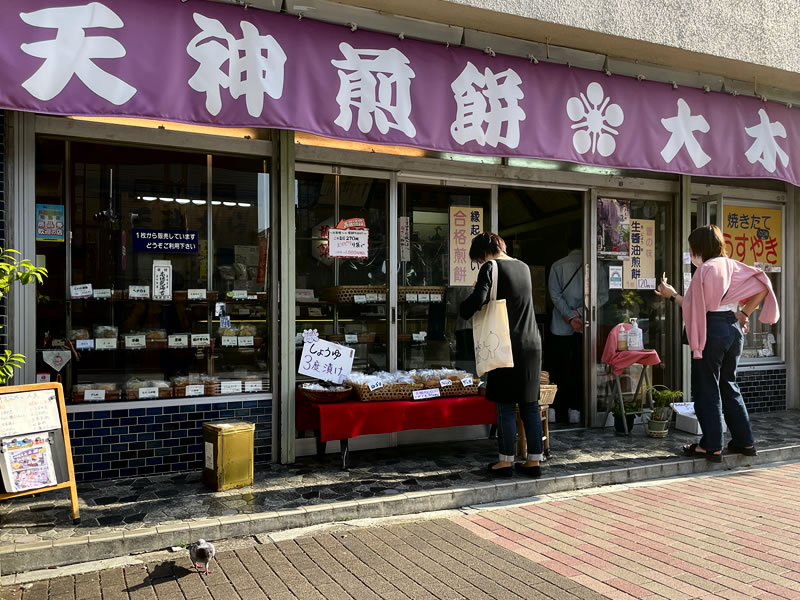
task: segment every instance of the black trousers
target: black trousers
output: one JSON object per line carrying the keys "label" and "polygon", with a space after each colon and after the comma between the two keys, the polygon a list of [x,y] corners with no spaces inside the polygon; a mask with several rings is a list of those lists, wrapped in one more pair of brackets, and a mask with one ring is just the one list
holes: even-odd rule
{"label": "black trousers", "polygon": [[583,386],[584,382],[583,347],[583,333],[575,333],[569,336],[552,335],[549,339],[550,345],[548,352],[550,356],[549,364],[551,365],[550,374],[552,382],[558,386],[558,390],[553,407],[556,412],[556,419],[560,422],[568,422],[568,409],[584,410]]}

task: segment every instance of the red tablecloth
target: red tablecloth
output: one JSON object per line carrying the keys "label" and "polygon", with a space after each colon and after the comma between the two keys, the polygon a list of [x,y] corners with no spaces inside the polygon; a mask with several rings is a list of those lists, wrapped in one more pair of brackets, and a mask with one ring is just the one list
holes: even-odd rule
{"label": "red tablecloth", "polygon": [[619,329],[623,328],[625,332],[633,326],[630,324],[619,324],[613,328],[607,338],[601,360],[612,368],[613,373],[615,376],[619,375],[628,367],[634,364],[639,364],[652,366],[657,365],[661,362],[656,350],[630,351],[629,350],[621,351],[617,351],[617,338]]}
{"label": "red tablecloth", "polygon": [[321,442],[346,439],[361,435],[391,433],[415,429],[492,424],[496,424],[496,405],[480,396],[455,397],[416,401],[391,401],[363,402],[357,401],[328,404],[312,404],[303,395],[297,393],[296,427],[301,430],[319,430]]}

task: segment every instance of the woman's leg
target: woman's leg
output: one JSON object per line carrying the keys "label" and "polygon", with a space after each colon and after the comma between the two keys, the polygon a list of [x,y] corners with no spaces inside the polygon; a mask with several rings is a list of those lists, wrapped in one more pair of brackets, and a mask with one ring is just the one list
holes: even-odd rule
{"label": "woman's leg", "polygon": [[527,443],[527,449],[526,466],[534,466],[539,464],[543,457],[542,425],[538,401],[536,402],[524,403],[519,405],[520,415],[525,431]]}
{"label": "woman's leg", "polygon": [[499,461],[494,467],[508,467],[513,463],[515,456],[516,424],[516,410],[514,404],[497,402],[497,421],[499,457]]}
{"label": "woman's leg", "polygon": [[722,423],[722,406],[720,390],[720,372],[724,356],[729,345],[727,337],[728,333],[724,328],[728,324],[715,317],[707,317],[707,339],[702,358],[692,360],[691,372],[694,407],[697,418],[703,433],[698,449],[716,453],[721,452],[723,440]]}
{"label": "woman's leg", "polygon": [[736,380],[738,363],[743,349],[743,336],[737,323],[732,325],[735,330],[735,337],[734,342],[725,355],[721,364],[720,379],[720,390],[724,417],[732,436],[732,444],[741,448],[748,448],[754,446],[754,439],[748,413]]}

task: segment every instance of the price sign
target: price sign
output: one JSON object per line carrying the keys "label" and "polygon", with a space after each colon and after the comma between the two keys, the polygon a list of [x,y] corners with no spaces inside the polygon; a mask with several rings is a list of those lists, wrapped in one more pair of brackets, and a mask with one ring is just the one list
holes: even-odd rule
{"label": "price sign", "polygon": [[186,334],[178,334],[174,335],[168,335],[168,348],[184,348],[188,347],[189,343],[189,336]]}
{"label": "price sign", "polygon": [[452,381],[448,379],[441,379],[440,382],[440,387],[445,388],[443,387],[448,387],[453,385],[453,381]]}
{"label": "price sign", "polygon": [[242,381],[223,381],[221,384],[221,394],[233,394],[242,392]]}
{"label": "price sign", "polygon": [[185,393],[186,397],[202,396],[205,392],[205,386],[201,384],[193,384],[191,385],[187,385],[185,389]]}
{"label": "price sign", "polygon": [[138,286],[130,285],[128,292],[129,299],[150,299],[150,286]]}
{"label": "price sign", "polygon": [[221,336],[222,347],[236,347],[238,344],[238,340],[237,336]]}
{"label": "price sign", "polygon": [[409,303],[414,303],[418,301],[418,295],[415,293],[406,293],[406,302]]}
{"label": "price sign", "polygon": [[345,334],[345,342],[349,344],[351,343],[355,344],[358,343],[358,336],[355,334]]}
{"label": "price sign", "polygon": [[94,340],[76,340],[76,348],[79,350],[90,350],[94,348]]}
{"label": "price sign", "polygon": [[188,300],[194,300],[205,301],[207,297],[207,289],[188,289]]}
{"label": "price sign", "polygon": [[367,296],[365,295],[354,295],[353,299],[355,304],[366,304],[367,302]]}
{"label": "price sign", "polygon": [[440,391],[437,387],[432,389],[416,390],[412,392],[412,396],[414,400],[425,399],[436,398],[441,396]]}
{"label": "price sign", "polygon": [[124,339],[125,339],[125,349],[141,349],[146,347],[146,337],[143,335],[126,335]]}
{"label": "price sign", "polygon": [[377,303],[378,301],[378,294],[376,293],[368,293],[370,294],[366,294],[366,302],[369,303]]}
{"label": "price sign", "polygon": [[328,231],[328,255],[332,257],[355,258],[369,258],[369,229],[350,230],[331,228]]}
{"label": "price sign", "polygon": [[230,297],[235,300],[246,300],[248,297],[247,290],[234,290],[230,292]]}
{"label": "price sign", "polygon": [[117,338],[99,338],[95,340],[95,350],[113,350],[117,349]]}
{"label": "price sign", "polygon": [[72,299],[78,299],[91,298],[93,295],[93,289],[91,284],[85,284],[81,285],[76,285],[70,286],[70,293]]}
{"label": "price sign", "polygon": [[352,348],[323,340],[318,340],[314,342],[304,344],[298,370],[300,374],[335,383],[341,383],[351,372],[355,352]]}
{"label": "price sign", "polygon": [[210,334],[191,334],[191,347],[210,347]]}
{"label": "price sign", "polygon": [[256,381],[245,381],[245,385],[244,390],[247,393],[258,392],[262,392],[262,383],[261,379]]}
{"label": "price sign", "polygon": [[93,292],[93,297],[96,299],[112,299],[112,289],[104,288],[106,289],[95,289]]}
{"label": "price sign", "polygon": [[254,336],[238,336],[238,347],[254,347]]}
{"label": "price sign", "polygon": [[385,302],[386,300],[386,294],[384,293],[380,293],[377,295],[378,297],[377,301],[380,302]]}
{"label": "price sign", "polygon": [[151,399],[159,397],[159,388],[155,387],[145,387],[139,388],[138,399]]}
{"label": "price sign", "polygon": [[412,340],[415,341],[420,342],[424,342],[425,338],[425,334],[422,332],[418,333],[412,333]]}
{"label": "price sign", "polygon": [[369,383],[368,386],[370,391],[374,391],[383,387],[383,382],[379,381],[375,381],[377,382]]}
{"label": "price sign", "polygon": [[105,401],[106,390],[86,390],[84,393],[84,400],[88,402],[97,401]]}
{"label": "price sign", "polygon": [[418,301],[422,303],[426,303],[431,302],[431,295],[428,293],[422,293],[418,294]]}
{"label": "price sign", "polygon": [[474,382],[472,377],[465,377],[460,380],[463,386],[465,387],[472,386]]}
{"label": "price sign", "polygon": [[440,303],[443,301],[442,296],[442,294],[437,293],[435,294],[430,294],[430,301],[434,303]]}

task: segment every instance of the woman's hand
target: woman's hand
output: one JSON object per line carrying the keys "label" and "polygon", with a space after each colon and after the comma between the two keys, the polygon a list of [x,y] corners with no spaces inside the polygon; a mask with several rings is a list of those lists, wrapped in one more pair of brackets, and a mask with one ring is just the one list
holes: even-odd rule
{"label": "woman's hand", "polygon": [[743,333],[746,334],[749,332],[749,317],[742,311],[736,312],[736,317],[739,323]]}
{"label": "woman's hand", "polygon": [[665,281],[661,281],[663,282],[656,288],[655,292],[657,296],[664,298],[670,298],[678,294],[674,287],[669,284]]}

